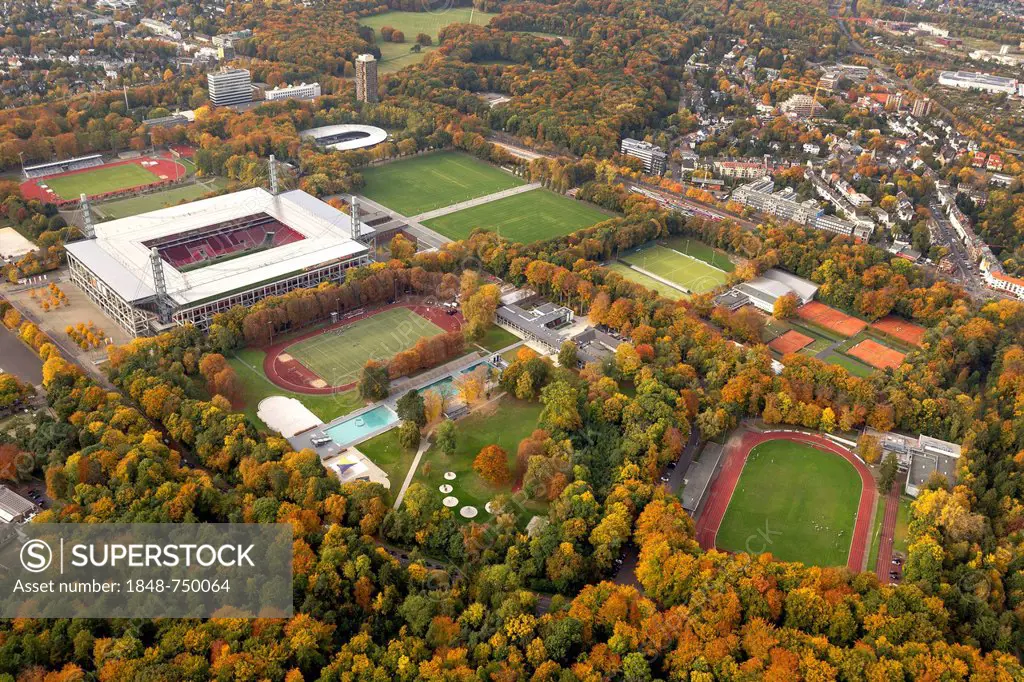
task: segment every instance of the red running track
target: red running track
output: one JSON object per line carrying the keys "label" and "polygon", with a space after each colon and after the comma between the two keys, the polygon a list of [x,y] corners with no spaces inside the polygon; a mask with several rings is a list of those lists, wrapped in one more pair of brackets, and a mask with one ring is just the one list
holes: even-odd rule
{"label": "red running track", "polygon": [[[148,156],[131,159],[115,161],[101,165],[28,180],[19,185],[23,197],[59,205],[78,205],[79,197],[63,197],[49,193],[40,186],[49,179],[87,173],[108,167],[135,164],[155,175],[153,181],[136,187],[124,188],[103,194],[89,195],[88,199],[110,199],[130,196],[143,189],[163,185],[172,185],[188,176],[184,166],[172,159],[158,156]],[[140,166],[143,161],[156,163],[150,166]]]}
{"label": "red running track", "polygon": [[717,534],[751,449],[764,442],[781,439],[808,444],[844,458],[854,466],[861,478],[862,488],[848,561],[848,568],[854,572],[862,572],[866,560],[873,512],[877,493],[874,479],[866,465],[849,451],[817,434],[775,431],[763,433],[745,432],[738,443],[730,445],[723,467],[710,492],[708,500],[696,524],[696,533],[699,544],[706,550],[714,548]]}
{"label": "red running track", "polygon": [[356,386],[356,382],[340,386],[315,387],[310,384],[322,378],[296,360],[283,361],[279,359],[279,355],[292,345],[309,338],[362,320],[392,308],[404,307],[427,319],[445,331],[455,331],[461,328],[463,319],[461,313],[449,316],[442,307],[419,305],[399,302],[361,311],[334,324],[326,327],[317,328],[299,336],[289,338],[282,342],[265,347],[264,372],[271,382],[288,391],[310,395],[328,395],[348,390]]}

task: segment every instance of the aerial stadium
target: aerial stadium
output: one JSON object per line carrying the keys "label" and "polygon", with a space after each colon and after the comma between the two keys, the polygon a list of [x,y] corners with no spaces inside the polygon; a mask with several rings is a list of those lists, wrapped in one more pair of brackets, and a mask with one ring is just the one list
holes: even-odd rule
{"label": "aerial stadium", "polygon": [[237,305],[251,305],[266,297],[345,278],[346,269],[369,263],[369,248],[359,240],[373,234],[373,229],[298,189],[278,194],[255,188],[86,227],[87,239],[66,245],[72,281],[133,337],[156,333],[174,325],[192,324],[205,330],[215,314]]}
{"label": "aerial stadium", "polygon": [[375,126],[356,124],[343,124],[319,127],[305,130],[300,133],[300,137],[314,140],[319,146],[340,151],[346,151],[370,148],[387,140],[388,134],[385,130]]}

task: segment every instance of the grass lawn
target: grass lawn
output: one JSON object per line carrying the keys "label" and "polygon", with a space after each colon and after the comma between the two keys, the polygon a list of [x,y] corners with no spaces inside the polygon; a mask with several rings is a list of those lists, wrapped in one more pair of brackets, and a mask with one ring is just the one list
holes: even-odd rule
{"label": "grass lawn", "polygon": [[692,292],[700,293],[714,289],[727,281],[728,273],[697,258],[685,255],[680,251],[658,245],[652,245],[629,253],[620,257],[624,262],[641,268],[653,274],[679,285]]}
{"label": "grass lawn", "polygon": [[492,325],[480,340],[475,343],[488,351],[496,352],[522,340],[519,337],[503,328],[496,325]]}
{"label": "grass lawn", "polygon": [[854,376],[864,378],[870,376],[875,370],[866,364],[856,359],[840,353],[832,352],[827,356],[826,361],[830,364],[837,365],[844,368]]}
{"label": "grass lawn", "polygon": [[318,334],[290,345],[285,351],[332,386],[343,386],[356,380],[368,359],[384,361],[413,346],[420,338],[434,336],[443,332],[440,327],[409,309],[400,307],[386,310],[348,325]]}
{"label": "grass lawn", "polygon": [[262,428],[267,428],[257,416],[258,403],[264,398],[277,395],[296,398],[318,417],[326,423],[337,417],[347,414],[362,406],[363,402],[355,389],[345,392],[328,395],[309,395],[293,393],[282,389],[269,381],[263,372],[264,351],[257,349],[242,349],[229,359],[229,363],[235,370],[242,386],[245,403],[243,411],[252,423]]}
{"label": "grass lawn", "polygon": [[881,528],[885,511],[886,500],[886,496],[880,494],[876,502],[876,507],[874,521],[871,532],[870,541],[870,549],[867,564],[867,571],[872,572],[875,570],[880,549],[880,544]]}
{"label": "grass lawn", "polygon": [[[459,23],[471,23],[477,25],[486,25],[496,14],[481,11],[466,7],[447,7],[443,11],[427,12],[388,11],[381,14],[359,18],[359,23],[374,29],[377,45],[381,52],[381,63],[379,69],[382,73],[394,72],[406,66],[418,63],[430,52],[437,48],[439,31],[449,25]],[[405,33],[405,43],[393,43],[384,41],[380,31],[382,26],[390,26]],[[426,33],[433,38],[433,46],[425,47],[418,53],[410,51],[418,33]]]}
{"label": "grass lawn", "polygon": [[44,178],[40,181],[63,199],[76,199],[82,192],[90,196],[153,183],[161,180],[157,175],[135,163],[113,166],[103,166],[92,170],[61,176]]}
{"label": "grass lawn", "polygon": [[505,238],[518,243],[531,243],[566,235],[610,218],[595,207],[583,202],[568,198],[546,189],[536,189],[428,220],[423,224],[452,239],[465,239],[475,227],[493,231]]}
{"label": "grass lawn", "polygon": [[716,546],[730,551],[771,552],[778,560],[803,562],[808,565],[829,566],[846,565],[862,486],[858,474],[852,465],[840,457],[804,444],[783,440],[765,442],[753,449],[745,465],[717,536]]}
{"label": "grass lawn", "polygon": [[387,473],[391,484],[389,492],[389,499],[393,501],[404,481],[415,455],[415,450],[407,450],[400,445],[398,437],[399,430],[394,428],[359,444],[356,448]]}
{"label": "grass lawn", "polygon": [[898,505],[896,526],[894,532],[894,542],[893,547],[894,551],[899,552],[906,556],[908,549],[908,528],[911,518],[911,506],[912,500],[907,497],[901,497]]}
{"label": "grass lawn", "polygon": [[[495,489],[481,479],[472,467],[473,461],[482,448],[494,443],[508,452],[510,468],[515,466],[515,457],[519,442],[535,430],[542,407],[539,403],[522,401],[506,396],[498,403],[480,409],[456,423],[456,453],[449,458],[432,446],[424,455],[414,480],[421,483],[441,497],[438,487],[447,482],[443,476],[446,471],[454,471],[458,477],[449,483],[454,487],[453,495],[459,499],[459,505],[454,510],[458,519],[458,509],[468,504],[480,509],[476,521],[485,522],[491,518],[483,506],[497,494],[511,492],[511,488]],[[546,503],[530,502],[525,507],[514,510],[523,522],[528,521],[532,515],[545,512]]]}
{"label": "grass lawn", "polygon": [[670,286],[651,277],[635,270],[624,264],[619,262],[613,262],[604,267],[619,274],[624,278],[628,280],[641,285],[656,292],[662,296],[671,300],[689,299],[689,295],[680,290]]}
{"label": "grass lawn", "polygon": [[731,262],[726,253],[695,239],[677,236],[667,239],[665,243],[668,247],[676,250],[703,261],[726,272],[732,272],[735,268],[735,264]]}
{"label": "grass lawn", "polygon": [[523,180],[479,159],[456,152],[436,152],[366,169],[362,171],[366,184],[361,194],[405,216],[411,216],[522,185]]}
{"label": "grass lawn", "polygon": [[226,185],[226,181],[219,180],[209,184],[191,184],[141,196],[105,203],[95,208],[96,212],[101,214],[104,218],[115,219],[128,217],[196,200]]}

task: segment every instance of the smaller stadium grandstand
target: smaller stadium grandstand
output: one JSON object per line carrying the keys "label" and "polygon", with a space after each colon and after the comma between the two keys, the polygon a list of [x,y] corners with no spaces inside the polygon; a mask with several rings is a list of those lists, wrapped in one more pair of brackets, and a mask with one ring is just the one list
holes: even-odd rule
{"label": "smaller stadium grandstand", "polygon": [[26,179],[32,179],[50,176],[72,171],[95,167],[103,165],[102,154],[94,154],[63,160],[23,167],[23,174]]}
{"label": "smaller stadium grandstand", "polygon": [[388,136],[387,132],[379,127],[359,124],[340,124],[309,129],[300,132],[300,137],[313,140],[319,145],[326,148],[342,151],[369,148],[386,141]]}

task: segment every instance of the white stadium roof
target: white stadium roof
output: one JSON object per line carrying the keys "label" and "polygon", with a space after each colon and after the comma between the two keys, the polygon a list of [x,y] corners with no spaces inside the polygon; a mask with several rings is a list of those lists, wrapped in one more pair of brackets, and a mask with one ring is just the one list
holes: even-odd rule
{"label": "white stadium roof", "polygon": [[360,135],[356,138],[325,145],[329,148],[340,151],[345,151],[371,147],[387,140],[388,133],[379,127],[359,124],[339,124],[308,129],[300,132],[300,137],[313,139],[318,141],[324,138],[345,134]]}
{"label": "white stadium roof", "polygon": [[66,248],[127,301],[138,301],[153,295],[154,287],[149,248],[143,243],[262,213],[269,215],[302,235],[304,239],[209,265],[183,273],[163,261],[163,271],[169,297],[180,305],[188,305],[328,263],[351,258],[367,251],[367,247],[350,238],[350,217],[300,190],[289,191],[276,196],[260,188],[254,188],[95,225],[96,239],[69,243]]}

